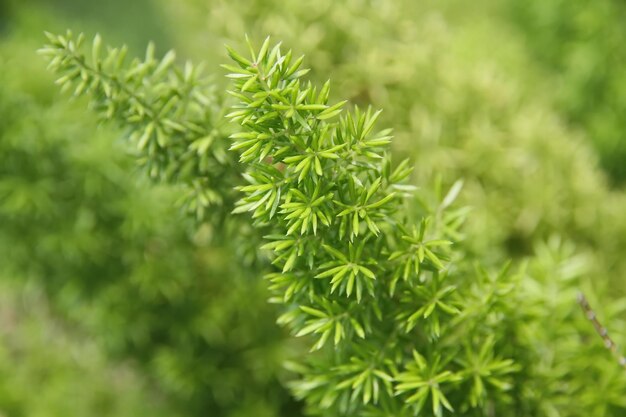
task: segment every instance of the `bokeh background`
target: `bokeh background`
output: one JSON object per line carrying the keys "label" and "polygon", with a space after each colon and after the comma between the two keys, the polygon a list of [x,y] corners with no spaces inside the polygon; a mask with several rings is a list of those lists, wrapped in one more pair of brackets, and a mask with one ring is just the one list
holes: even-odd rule
{"label": "bokeh background", "polygon": [[[394,151],[415,161],[414,182],[420,185],[464,179],[463,201],[472,210],[465,237],[475,255],[495,261],[525,258],[539,240],[560,237],[584,254],[587,271],[597,286],[618,300],[626,291],[626,3],[619,0],[479,0],[472,2],[453,0],[315,0],[131,0],[0,0],[0,416],[132,416],[299,417],[302,407],[286,390],[289,375],[281,363],[303,349],[275,324],[276,314],[257,271],[234,264],[230,253],[206,237],[212,228],[193,224],[175,207],[181,191],[174,186],[154,185],[138,174],[120,131],[91,117],[84,102],[60,94],[37,51],[45,41],[42,31],[100,33],[110,45],[128,44],[131,54],[142,54],[148,41],[154,41],[160,54],[174,47],[180,60],[203,61],[218,85],[226,85],[218,65],[226,60],[223,44],[241,45],[245,33],[258,40],[268,35],[307,57],[314,81],[333,80],[333,97],[384,109],[382,124],[395,128]],[[626,315],[609,324],[616,340],[626,339]]]}

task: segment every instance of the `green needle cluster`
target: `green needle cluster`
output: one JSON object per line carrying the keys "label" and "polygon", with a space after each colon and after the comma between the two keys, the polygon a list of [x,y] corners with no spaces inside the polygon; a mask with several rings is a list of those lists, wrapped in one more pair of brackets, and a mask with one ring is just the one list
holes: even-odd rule
{"label": "green needle cluster", "polygon": [[[262,263],[273,303],[278,304],[282,314],[278,320],[311,349],[286,367],[297,376],[288,384],[311,415],[389,417],[461,415],[472,417],[495,416],[611,416],[626,411],[621,395],[626,389],[626,375],[607,353],[576,306],[575,296],[578,286],[595,298],[586,278],[586,258],[557,238],[537,243],[526,257],[502,266],[464,240],[463,222],[469,211],[454,204],[463,184],[459,180],[446,193],[428,184],[412,185],[410,162],[393,163],[390,153],[391,130],[377,127],[380,111],[347,107],[347,101],[331,102],[329,81],[318,87],[307,80],[302,58],[266,40],[258,50],[252,47],[246,55],[228,47],[231,64],[226,66],[231,85],[230,97],[203,79],[191,64],[178,69],[171,54],[156,60],[150,47],[146,59],[123,66],[122,51],[111,48],[101,61],[99,39],[94,40],[91,64],[78,51],[80,40],[69,36],[50,36],[51,45],[42,50],[61,77],[61,84],[75,89],[75,95],[89,94],[98,113],[127,127],[138,157],[153,178],[181,184],[193,192],[186,206],[213,225],[229,225],[214,237],[235,251],[254,254],[237,258],[246,261],[263,252],[272,264]],[[589,384],[590,377],[604,388],[598,393]],[[225,127],[222,114],[233,123]]]}

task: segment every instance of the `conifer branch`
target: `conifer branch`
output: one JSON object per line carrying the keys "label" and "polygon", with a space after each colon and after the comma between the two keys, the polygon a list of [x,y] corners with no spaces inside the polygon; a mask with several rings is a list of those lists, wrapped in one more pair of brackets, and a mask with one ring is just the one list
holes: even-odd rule
{"label": "conifer branch", "polygon": [[[238,203],[237,212],[250,212],[256,225],[270,228],[264,248],[273,252],[273,263],[279,271],[266,276],[275,295],[273,300],[286,306],[280,322],[289,326],[296,336],[313,335],[312,351],[321,351],[307,359],[308,365],[294,365],[301,371],[302,380],[293,384],[295,394],[307,400],[313,410],[332,410],[340,415],[383,415],[393,409],[394,415],[415,415],[428,407],[436,417],[453,408],[448,396],[459,396],[458,386],[471,372],[464,370],[462,361],[452,361],[452,350],[439,341],[443,334],[454,329],[452,318],[460,313],[454,280],[448,278],[451,240],[426,215],[416,225],[402,208],[411,191],[404,181],[410,173],[406,160],[393,169],[388,149],[391,137],[389,129],[377,130],[375,125],[381,111],[344,111],[345,102],[329,104],[330,82],[318,88],[302,79],[309,70],[301,68],[302,58],[294,59],[291,51],[282,53],[280,44],[271,47],[267,38],[257,53],[250,46],[250,57],[245,57],[229,47],[228,52],[235,65],[226,65],[235,88],[230,93],[239,100],[227,117],[241,126],[241,131],[232,135],[234,142],[231,148],[239,153],[241,162],[247,165],[245,177],[249,185],[238,187],[245,195]],[[492,341],[478,348],[495,373],[505,376],[517,370],[512,360],[498,360],[492,353]],[[474,398],[462,401],[475,407],[483,404],[484,388]],[[468,356],[473,357],[474,348],[468,345]]]}
{"label": "conifer branch", "polygon": [[49,69],[61,75],[57,82],[63,90],[73,89],[74,96],[89,96],[91,107],[103,120],[113,120],[128,131],[128,139],[134,144],[139,162],[153,179],[183,184],[188,191],[182,203],[201,220],[210,212],[223,217],[224,209],[211,209],[232,203],[233,188],[238,180],[233,158],[226,150],[227,144],[220,96],[204,75],[201,67],[187,62],[182,68],[175,65],[175,52],[169,51],[160,59],[156,58],[154,44],[148,45],[144,60],[136,59],[127,64],[127,48],[107,48],[104,53],[100,35],[94,37],[89,58],[83,51],[84,38],[82,34],[74,36],[69,30],[65,36],[47,34],[49,44],[38,51],[49,60]]}

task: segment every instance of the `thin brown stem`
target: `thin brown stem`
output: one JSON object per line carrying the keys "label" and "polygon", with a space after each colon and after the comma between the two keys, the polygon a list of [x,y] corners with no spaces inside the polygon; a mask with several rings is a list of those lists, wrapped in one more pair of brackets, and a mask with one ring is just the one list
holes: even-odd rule
{"label": "thin brown stem", "polygon": [[579,293],[577,299],[578,302],[586,316],[591,322],[594,328],[603,341],[606,348],[610,350],[612,354],[616,357],[620,365],[626,369],[626,357],[622,356],[619,352],[616,344],[610,336],[607,329],[599,322],[596,314],[591,307],[583,293]]}

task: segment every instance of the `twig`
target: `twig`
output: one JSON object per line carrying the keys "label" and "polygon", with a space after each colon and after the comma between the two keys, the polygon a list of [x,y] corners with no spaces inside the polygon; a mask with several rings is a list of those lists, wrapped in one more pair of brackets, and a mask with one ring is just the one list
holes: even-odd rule
{"label": "twig", "polygon": [[583,293],[578,293],[577,300],[586,316],[590,320],[599,336],[601,337],[604,342],[605,347],[610,350],[612,354],[616,357],[620,365],[626,369],[626,358],[619,353],[617,346],[608,333],[608,331],[599,321],[595,313],[589,304]]}

